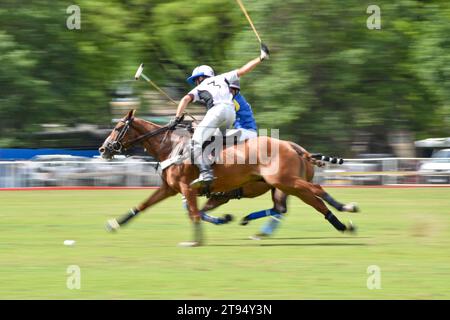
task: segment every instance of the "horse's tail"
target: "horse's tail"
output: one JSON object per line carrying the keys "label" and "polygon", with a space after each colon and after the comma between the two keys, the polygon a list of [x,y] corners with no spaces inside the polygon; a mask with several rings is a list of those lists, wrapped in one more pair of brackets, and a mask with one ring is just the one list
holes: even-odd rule
{"label": "horse's tail", "polygon": [[314,165],[315,165],[319,167],[322,167],[326,164],[320,160],[313,158],[311,153],[310,153],[304,149],[304,148],[297,144],[293,142],[289,141],[289,143],[294,150],[296,151],[299,156]]}
{"label": "horse's tail", "polygon": [[325,156],[321,154],[312,154],[305,150],[304,148],[297,144],[293,142],[289,141],[290,144],[300,157],[305,158],[306,160],[319,167],[321,167],[325,166],[325,162],[329,162],[335,164],[343,164],[344,160],[340,158]]}
{"label": "horse's tail", "polygon": [[322,161],[330,162],[331,163],[336,164],[340,164],[340,165],[344,163],[344,159],[335,157],[325,156],[319,153],[320,154],[312,154],[311,156],[315,159]]}

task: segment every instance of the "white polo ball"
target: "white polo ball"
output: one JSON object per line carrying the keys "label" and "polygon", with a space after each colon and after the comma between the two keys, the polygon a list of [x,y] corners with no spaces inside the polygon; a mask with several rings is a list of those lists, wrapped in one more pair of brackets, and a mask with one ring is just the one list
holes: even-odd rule
{"label": "white polo ball", "polygon": [[65,240],[63,244],[67,246],[73,246],[75,244],[75,240]]}

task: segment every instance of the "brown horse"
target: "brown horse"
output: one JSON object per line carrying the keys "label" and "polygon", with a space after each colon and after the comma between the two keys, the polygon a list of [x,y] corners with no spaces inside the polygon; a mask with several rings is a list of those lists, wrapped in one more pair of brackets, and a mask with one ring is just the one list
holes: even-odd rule
{"label": "brown horse", "polygon": [[[339,221],[326,206],[319,196],[324,193],[322,188],[305,180],[307,169],[304,159],[290,142],[270,138],[261,136],[251,142],[247,141],[241,147],[231,146],[222,150],[220,155],[222,159],[239,157],[245,160],[240,164],[226,161],[217,163],[213,166],[216,178],[208,190],[213,193],[230,191],[245,186],[259,182],[262,191],[266,188],[279,190],[285,194],[296,196],[319,211],[336,229],[342,232],[354,232],[355,228],[350,224],[346,226]],[[181,164],[170,166],[162,172],[162,185],[148,199],[126,214],[116,219],[109,220],[107,226],[111,230],[117,230],[140,212],[157,203],[180,192],[186,198],[189,214],[194,226],[194,241],[183,243],[188,246],[196,246],[201,245],[203,240],[200,214],[197,204],[198,189],[193,189],[190,184],[198,175],[198,169],[187,160]],[[167,160],[171,155],[173,147],[171,136],[173,134],[167,126],[163,127],[134,117],[133,109],[116,126],[99,149],[101,156],[108,159],[128,148],[136,144],[141,143],[148,153],[160,161]]]}
{"label": "brown horse", "polygon": [[[204,213],[217,208],[233,199],[250,198],[258,197],[270,190],[272,194],[272,200],[274,204],[273,210],[281,215],[287,213],[287,195],[280,190],[274,188],[263,181],[249,183],[238,189],[227,192],[216,194],[212,194],[208,200],[200,211]],[[314,166],[322,167],[326,164],[323,161],[316,159],[302,147],[290,141],[291,146],[295,149],[300,157],[301,165],[304,169],[302,178],[311,183],[314,177]],[[318,197],[324,200],[338,210],[342,212],[357,212],[360,210],[355,203],[343,204],[337,201],[330,195],[318,184],[314,184],[313,192]],[[218,221],[216,224],[220,224],[227,223],[233,219],[232,215],[227,214],[222,218],[213,218]],[[241,220],[241,225],[246,225],[248,222],[248,215]],[[322,157],[328,162],[333,161],[331,157]],[[336,162],[341,159],[333,159]]]}

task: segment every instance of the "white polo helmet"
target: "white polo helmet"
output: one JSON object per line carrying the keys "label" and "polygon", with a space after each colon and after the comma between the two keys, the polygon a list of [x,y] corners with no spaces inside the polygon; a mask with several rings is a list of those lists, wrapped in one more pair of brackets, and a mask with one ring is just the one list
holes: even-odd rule
{"label": "white polo helmet", "polygon": [[201,76],[206,77],[211,77],[215,76],[214,70],[209,66],[207,65],[200,65],[202,66],[197,66],[193,71],[191,76],[188,79],[187,77],[187,82],[191,84],[191,85],[195,85],[195,79]]}

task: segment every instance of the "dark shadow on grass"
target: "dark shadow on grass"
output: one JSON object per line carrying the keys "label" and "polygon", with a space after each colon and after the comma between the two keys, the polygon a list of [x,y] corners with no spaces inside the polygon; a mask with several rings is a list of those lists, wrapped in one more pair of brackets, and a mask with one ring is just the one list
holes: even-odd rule
{"label": "dark shadow on grass", "polygon": [[292,237],[276,238],[278,237],[272,238],[268,238],[271,240],[315,240],[328,239],[332,240],[347,239],[369,239],[372,237],[368,237],[350,236],[336,236],[334,237]]}
{"label": "dark shadow on grass", "polygon": [[[281,240],[328,240],[351,239],[371,239],[371,237],[367,237],[349,236],[337,236],[333,237],[293,237],[273,238],[271,237],[263,240],[269,241],[270,240],[276,240],[274,241]],[[235,238],[231,240],[243,240],[256,241],[248,238]]]}
{"label": "dark shadow on grass", "polygon": [[270,247],[275,246],[273,247],[281,246],[279,247],[288,246],[300,246],[298,247],[307,246],[318,246],[318,247],[322,246],[327,247],[332,246],[330,247],[337,246],[366,246],[369,244],[363,243],[263,243],[264,240],[260,241],[253,241],[252,243],[240,244],[207,244],[207,246],[224,247],[263,247],[265,246]]}

